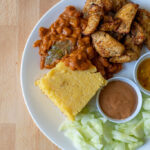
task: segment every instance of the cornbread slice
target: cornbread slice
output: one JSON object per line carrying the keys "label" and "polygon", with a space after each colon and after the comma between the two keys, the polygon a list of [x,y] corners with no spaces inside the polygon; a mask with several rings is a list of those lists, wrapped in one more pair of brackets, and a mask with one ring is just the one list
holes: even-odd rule
{"label": "cornbread slice", "polygon": [[106,80],[104,79],[100,73],[96,73],[96,69],[93,65],[89,70],[81,71],[73,71],[68,67],[65,66],[63,62],[61,62],[57,64],[55,68],[51,69],[46,75],[39,80],[38,80],[34,83],[39,86],[43,93],[49,97],[53,102],[69,119],[74,120],[75,116],[79,113],[96,93],[98,89],[106,84]]}

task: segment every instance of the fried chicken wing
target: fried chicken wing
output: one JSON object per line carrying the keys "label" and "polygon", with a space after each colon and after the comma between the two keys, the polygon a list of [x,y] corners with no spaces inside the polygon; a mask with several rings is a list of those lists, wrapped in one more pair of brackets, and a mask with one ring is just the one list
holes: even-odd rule
{"label": "fried chicken wing", "polygon": [[138,9],[138,5],[133,3],[128,3],[126,4],[116,13],[115,18],[118,18],[122,20],[122,22],[117,31],[117,32],[126,34],[130,32],[130,28],[133,20],[135,16]]}
{"label": "fried chicken wing", "polygon": [[96,29],[99,23],[102,18],[103,14],[104,16],[103,8],[98,6],[99,5],[92,5],[92,6],[89,12],[89,16],[87,26],[83,32],[84,35],[88,35],[94,32]]}
{"label": "fried chicken wing", "polygon": [[109,35],[109,34],[102,31],[97,31],[99,32],[94,32],[96,33],[92,34],[92,38],[93,44],[97,52],[103,57],[108,57],[121,56],[125,49],[125,47],[119,42]]}
{"label": "fried chicken wing", "polygon": [[131,27],[131,32],[134,43],[134,44],[139,45],[143,43],[145,38],[144,30],[143,29],[137,22],[133,22],[132,29]]}
{"label": "fried chicken wing", "polygon": [[145,43],[149,50],[150,50],[150,12],[149,12],[146,10],[142,9],[138,9],[138,10],[136,18],[138,22],[142,27],[144,29],[146,40],[145,38]]}

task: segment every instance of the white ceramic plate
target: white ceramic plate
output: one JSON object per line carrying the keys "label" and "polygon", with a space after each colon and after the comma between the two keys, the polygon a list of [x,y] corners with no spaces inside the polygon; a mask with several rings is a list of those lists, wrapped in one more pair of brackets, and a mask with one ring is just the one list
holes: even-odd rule
{"label": "white ceramic plate", "polygon": [[[39,79],[45,73],[49,71],[47,70],[40,70],[40,58],[38,54],[38,48],[33,48],[32,46],[35,40],[39,39],[38,32],[38,30],[41,26],[48,27],[50,26],[52,22],[54,22],[59,15],[63,12],[65,7],[69,5],[73,5],[78,8],[81,9],[83,8],[85,1],[86,0],[62,0],[56,5],[47,12],[40,20],[34,28],[29,37],[26,44],[23,55],[22,59],[21,72],[21,85],[24,98],[26,105],[31,116],[34,121],[38,127],[45,136],[52,141],[60,148],[66,150],[75,150],[74,146],[72,144],[63,134],[58,131],[59,125],[63,122],[65,118],[63,114],[59,111],[47,97],[41,93],[40,89],[34,85],[35,80]],[[131,62],[133,63],[128,63],[124,65],[124,70],[123,70],[118,74],[115,76],[122,76],[127,77],[133,80],[133,76],[132,72],[135,64],[135,62]],[[140,4],[140,6],[149,10],[150,10],[150,1],[148,0],[132,0],[135,2]],[[148,141],[144,146],[139,149],[141,150],[149,150],[150,145],[150,141]],[[143,53],[148,50],[144,49]]]}

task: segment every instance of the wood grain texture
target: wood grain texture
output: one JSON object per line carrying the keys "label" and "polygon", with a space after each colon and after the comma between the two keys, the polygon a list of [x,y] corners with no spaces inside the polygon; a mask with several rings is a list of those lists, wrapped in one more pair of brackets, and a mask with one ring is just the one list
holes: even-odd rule
{"label": "wood grain texture", "polygon": [[25,44],[28,37],[32,29],[37,22],[44,13],[56,3],[60,0],[0,0],[0,46],[1,44],[0,51],[0,150],[60,150],[52,143],[41,133],[32,120],[28,112],[24,103],[21,91],[20,84],[20,67],[21,59]]}

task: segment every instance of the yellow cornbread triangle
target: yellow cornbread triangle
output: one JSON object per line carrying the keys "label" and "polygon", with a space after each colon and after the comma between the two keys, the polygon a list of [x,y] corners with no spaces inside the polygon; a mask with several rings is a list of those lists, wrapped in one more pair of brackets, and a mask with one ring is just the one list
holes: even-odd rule
{"label": "yellow cornbread triangle", "polygon": [[56,65],[56,67],[52,69],[43,77],[39,80],[37,80],[35,84],[39,86],[43,93],[49,97],[53,102],[69,119],[74,120],[75,116],[81,111],[93,96],[94,96],[98,89],[106,84],[106,80],[102,77],[100,73],[94,73],[96,72],[96,68],[92,65],[90,69],[83,71],[73,71],[68,67],[65,66],[64,63],[60,62],[60,63]]}

